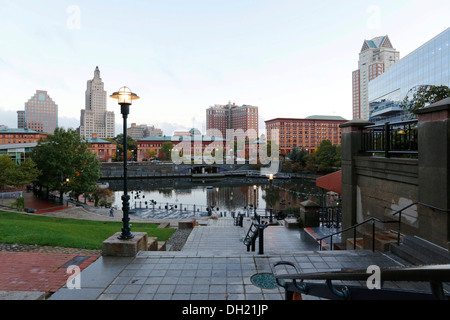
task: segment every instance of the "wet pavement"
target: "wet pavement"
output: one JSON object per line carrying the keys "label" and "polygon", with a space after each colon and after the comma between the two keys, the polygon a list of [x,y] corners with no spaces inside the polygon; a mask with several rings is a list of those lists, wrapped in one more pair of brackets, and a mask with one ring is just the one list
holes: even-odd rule
{"label": "wet pavement", "polygon": [[[400,266],[400,263],[381,253],[362,250],[340,251],[318,251],[318,245],[312,238],[323,231],[315,229],[316,233],[306,232],[300,229],[293,229],[282,226],[269,226],[264,231],[264,249],[262,254],[259,253],[259,241],[256,242],[255,251],[248,251],[243,241],[251,221],[245,217],[243,227],[235,226],[232,218],[203,219],[200,225],[193,229],[181,251],[147,251],[130,258],[104,257],[100,255],[77,252],[10,252],[0,251],[0,300],[17,299],[41,299],[46,293],[49,300],[282,300],[284,296],[283,288],[262,288],[251,281],[253,275],[274,273],[273,264],[281,260],[290,261],[296,264],[301,272],[313,272],[339,270],[343,268],[364,269],[371,265],[382,267]],[[107,217],[103,213],[89,212],[80,208],[74,208],[67,210],[55,210],[55,204],[46,204],[35,200],[34,204],[44,215],[112,220],[120,220],[120,213],[116,211],[116,217]],[[80,267],[79,277],[67,282],[73,273],[69,273],[69,267]],[[277,273],[292,272],[292,270],[276,268]],[[316,299],[315,297],[303,296],[303,300]]]}
{"label": "wet pavement", "polygon": [[[242,241],[247,231],[248,222],[242,227],[234,226],[234,220],[230,218],[211,219],[207,226],[198,226],[193,229],[182,251],[151,251],[141,252],[134,258],[101,257],[80,273],[81,288],[77,290],[64,287],[51,296],[49,300],[232,300],[284,300],[284,289],[279,287],[267,289],[259,287],[251,282],[252,276],[262,273],[274,273],[273,264],[281,260],[294,262],[304,272],[339,270],[343,268],[366,268],[370,265],[376,264],[381,267],[400,266],[397,262],[380,253],[363,250],[347,251],[317,251],[317,244],[309,239],[304,239],[305,235],[298,229],[289,229],[283,226],[270,226],[265,230],[264,245],[264,254],[259,254],[258,242],[254,251],[248,251]],[[304,300],[316,298],[305,296]],[[293,272],[285,268],[284,272]],[[278,274],[284,270],[277,269]]]}

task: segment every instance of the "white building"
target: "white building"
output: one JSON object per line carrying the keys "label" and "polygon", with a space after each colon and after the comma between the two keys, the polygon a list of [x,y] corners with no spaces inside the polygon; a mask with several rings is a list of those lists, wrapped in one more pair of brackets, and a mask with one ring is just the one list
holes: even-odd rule
{"label": "white building", "polygon": [[383,73],[399,60],[399,52],[394,49],[390,41],[388,36],[382,36],[369,40],[365,40],[362,48],[359,54],[358,69],[352,72],[352,87],[353,99],[352,103],[353,107],[353,119],[358,119],[369,120],[369,110],[368,87],[369,82]]}
{"label": "white building", "polygon": [[137,124],[132,122],[131,127],[127,128],[127,134],[135,140],[136,140],[151,136],[162,136],[164,132],[160,129],[154,127],[156,126],[150,126],[145,124],[135,125]]}
{"label": "white building", "polygon": [[86,97],[85,104],[85,109],[81,111],[79,133],[81,137],[87,138],[91,138],[93,134],[97,134],[99,138],[115,138],[115,113],[107,111],[106,104],[107,94],[104,88],[104,84],[100,76],[100,72],[98,67],[96,67],[93,79],[87,81]]}

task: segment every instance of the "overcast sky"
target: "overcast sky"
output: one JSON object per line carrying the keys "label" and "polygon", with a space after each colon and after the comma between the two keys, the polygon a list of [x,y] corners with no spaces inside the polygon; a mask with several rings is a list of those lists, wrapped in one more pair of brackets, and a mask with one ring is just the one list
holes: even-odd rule
{"label": "overcast sky", "polygon": [[[99,66],[108,96],[125,84],[142,98],[132,104],[129,122],[159,126],[170,136],[170,130],[179,130],[196,127],[204,131],[206,110],[211,105],[232,102],[258,106],[262,128],[265,120],[280,117],[302,118],[312,115],[338,115],[351,120],[351,72],[357,68],[358,55],[364,40],[388,34],[393,45],[403,57],[449,27],[450,1],[424,0],[367,1],[235,0],[131,0],[127,1],[101,0],[92,1],[70,0],[0,0],[0,124],[17,128],[16,111],[24,109],[24,103],[33,96],[36,90],[45,90],[58,105],[60,126],[78,128],[81,109],[85,107],[86,81],[94,77],[94,68]],[[122,120],[117,100],[108,99],[108,111],[115,111],[117,127],[121,126]]]}

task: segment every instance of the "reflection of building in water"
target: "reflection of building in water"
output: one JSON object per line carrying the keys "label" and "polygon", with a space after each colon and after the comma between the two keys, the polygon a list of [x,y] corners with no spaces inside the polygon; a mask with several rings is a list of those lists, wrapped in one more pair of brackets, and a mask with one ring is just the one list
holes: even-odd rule
{"label": "reflection of building in water", "polygon": [[[254,196],[253,186],[242,186],[238,187],[212,188],[207,189],[206,197],[207,195],[207,205],[212,207],[219,208],[219,211],[234,211],[236,210],[240,211],[245,209],[243,208],[254,204],[255,197]],[[256,198],[258,197],[259,189],[257,188]]]}

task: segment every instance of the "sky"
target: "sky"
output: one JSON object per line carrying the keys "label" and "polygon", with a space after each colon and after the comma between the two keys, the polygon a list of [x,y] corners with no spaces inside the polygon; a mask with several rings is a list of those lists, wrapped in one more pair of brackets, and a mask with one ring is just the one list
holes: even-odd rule
{"label": "sky", "polygon": [[127,86],[140,97],[131,107],[128,123],[155,125],[163,130],[167,135],[194,127],[204,132],[206,124],[206,109],[211,105],[232,103],[259,106],[260,128],[264,130],[264,121],[279,117],[303,118],[312,115],[337,115],[350,120],[352,116],[351,73],[357,69],[358,56],[364,40],[387,34],[402,58],[449,27],[450,1],[430,0],[361,1],[259,0],[131,0],[127,1],[107,0],[84,1],[78,0],[0,0],[0,123],[12,128],[17,127],[16,110],[24,110],[24,104],[39,90],[46,90],[58,106],[60,127],[79,127],[80,111],[85,108],[86,81],[93,78],[95,67],[99,67],[108,97],[107,110],[115,112],[117,133],[122,131],[122,119],[119,104],[108,96],[123,86]]}

